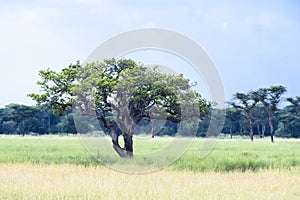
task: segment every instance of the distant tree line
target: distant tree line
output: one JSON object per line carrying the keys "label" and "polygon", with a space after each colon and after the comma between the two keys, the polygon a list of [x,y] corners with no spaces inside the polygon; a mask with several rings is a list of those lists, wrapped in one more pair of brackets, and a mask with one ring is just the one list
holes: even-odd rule
{"label": "distant tree line", "polygon": [[[272,108],[272,118],[271,116],[272,130],[270,127],[269,114],[270,110],[262,103],[259,91],[252,91],[246,94],[240,93],[233,94],[234,98],[229,102],[226,111],[225,123],[222,132],[230,137],[237,136],[250,136],[250,138],[257,137],[261,138],[273,135],[277,137],[294,138],[300,138],[300,97],[284,99],[290,104],[281,108],[276,107]],[[83,133],[88,129],[77,130],[73,118],[73,114],[71,110],[60,115],[54,113],[46,104],[38,106],[29,106],[17,104],[10,104],[0,110],[0,134],[16,134],[20,135],[33,134],[39,135],[48,134],[58,134],[65,133],[72,134]],[[155,135],[164,135],[175,136],[178,130],[178,124],[170,121],[165,122],[157,121],[158,126],[160,130],[155,131]],[[209,117],[205,117],[200,122],[196,136],[201,138],[205,136],[210,123]],[[144,133],[153,134],[153,130],[148,126],[148,120],[143,120],[137,128],[136,134]],[[103,131],[108,134],[104,126],[100,124]],[[189,130],[188,123],[184,129]],[[252,105],[245,106],[246,102]],[[251,121],[249,127],[249,116]]]}
{"label": "distant tree line", "polygon": [[41,135],[46,134],[69,133],[77,133],[72,115],[69,111],[60,116],[55,114],[49,109],[47,105],[35,106],[29,106],[17,104],[10,104],[3,108],[0,109],[0,134],[17,134],[21,135],[30,134],[37,134]]}
{"label": "distant tree line", "polygon": [[[287,91],[285,87],[281,86],[272,86],[267,88],[260,88],[257,90],[246,93],[240,93],[238,92],[234,94],[232,99],[228,102],[229,106],[227,109],[227,116],[223,132],[231,135],[236,134],[243,134],[248,133],[252,142],[254,134],[260,137],[270,136],[272,142],[274,142],[274,135],[280,137],[291,137],[300,138],[300,119],[299,117],[300,97],[292,98],[288,98],[284,99],[282,96]],[[283,108],[278,108],[278,105],[285,100],[291,104]]]}

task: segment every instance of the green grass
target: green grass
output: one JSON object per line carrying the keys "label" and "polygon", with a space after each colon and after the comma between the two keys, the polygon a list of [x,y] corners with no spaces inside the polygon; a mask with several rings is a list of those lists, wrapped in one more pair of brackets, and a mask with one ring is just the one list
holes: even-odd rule
{"label": "green grass", "polygon": [[[113,150],[109,141],[102,138],[95,141],[97,145],[97,149],[93,150],[87,143],[83,142],[91,152],[95,151],[94,155],[99,157],[102,162],[115,168],[127,171],[128,169],[123,166],[130,167],[130,170],[146,170],[150,171],[167,166],[169,170],[215,171],[225,172],[230,171],[257,171],[263,169],[300,169],[300,140],[289,140],[277,139],[275,143],[271,143],[269,139],[257,140],[253,142],[246,140],[219,140],[209,155],[204,158],[200,158],[200,152],[205,139],[195,139],[192,144],[184,154],[174,162],[175,158],[172,153],[176,154],[177,148],[181,143],[169,147],[168,144],[172,144],[172,138],[158,138],[146,140],[135,140],[134,145],[135,155],[134,159],[120,159]],[[22,163],[45,164],[61,164],[66,163],[80,165],[101,165],[84,146],[78,136],[0,136],[0,163]],[[163,148],[171,147],[168,150],[169,156],[158,150]],[[149,159],[147,156],[149,152],[158,152]],[[132,165],[127,166],[128,162]],[[132,169],[133,166],[138,168]],[[103,154],[104,150],[107,154]]]}
{"label": "green grass", "polygon": [[172,168],[177,169],[188,169],[196,171],[230,171],[239,170],[244,171],[248,170],[255,171],[262,169],[290,169],[300,166],[300,141],[293,141],[283,140],[272,143],[268,140],[264,140],[251,142],[247,140],[236,140],[232,141],[228,140],[224,141],[220,139],[209,155],[203,159],[195,156],[199,150],[195,144],[187,151],[185,155],[175,162]]}
{"label": "green grass", "polygon": [[27,136],[23,137],[19,136],[0,136],[0,163],[22,163],[45,164],[80,164],[84,165],[97,164],[97,162],[82,145],[79,139],[75,137],[70,136]]}

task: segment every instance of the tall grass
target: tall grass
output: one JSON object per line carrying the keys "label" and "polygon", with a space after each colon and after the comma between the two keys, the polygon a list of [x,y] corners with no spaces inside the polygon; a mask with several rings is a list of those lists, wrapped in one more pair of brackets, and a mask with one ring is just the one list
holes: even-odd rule
{"label": "tall grass", "polygon": [[214,172],[196,173],[189,171],[160,171],[155,173],[141,174],[137,175],[133,174],[120,173],[101,166],[87,166],[64,164],[57,165],[7,164],[0,164],[0,199],[17,200],[52,199],[50,200],[61,199],[149,199],[187,199],[191,200],[212,199],[222,199],[226,200],[239,199],[280,200],[284,199],[291,200],[298,200],[300,195],[300,180],[299,171],[287,171],[273,170],[253,172],[249,171],[245,172],[238,172],[222,173]]}

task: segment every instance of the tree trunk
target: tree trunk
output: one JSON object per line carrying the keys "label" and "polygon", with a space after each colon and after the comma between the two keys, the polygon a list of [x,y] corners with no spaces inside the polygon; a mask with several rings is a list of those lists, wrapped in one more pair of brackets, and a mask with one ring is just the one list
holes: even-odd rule
{"label": "tree trunk", "polygon": [[253,131],[251,127],[250,132],[250,138],[253,143]]}
{"label": "tree trunk", "polygon": [[139,120],[134,121],[132,117],[130,116],[130,112],[128,108],[129,107],[124,106],[126,107],[121,107],[117,113],[117,118],[116,118],[118,125],[122,131],[124,142],[124,148],[121,148],[119,145],[115,146],[114,147],[120,157],[125,158],[129,158],[133,157],[133,141],[132,139],[135,128]]}
{"label": "tree trunk", "polygon": [[152,138],[156,137],[155,136],[154,126],[152,124],[151,131]]}
{"label": "tree trunk", "polygon": [[253,140],[253,131],[251,118],[248,118],[247,121],[248,121],[249,135],[252,142]]}
{"label": "tree trunk", "polygon": [[260,126],[257,122],[257,127],[258,133],[260,137],[261,138],[262,138],[262,134],[260,128]]}
{"label": "tree trunk", "polygon": [[123,135],[124,141],[124,149],[127,153],[128,157],[132,157],[133,155],[133,142],[132,138],[133,138],[132,134],[125,134]]}
{"label": "tree trunk", "polygon": [[124,148],[122,148],[119,144],[119,135],[116,128],[116,125],[106,119],[105,117],[101,116],[97,116],[97,119],[102,121],[105,127],[109,129],[110,131],[111,136],[114,150],[117,152],[120,157],[124,158],[133,157],[133,143],[132,138],[134,130],[133,125],[130,125],[128,118],[129,115],[125,117],[127,117],[127,121],[123,121],[118,117],[117,119],[119,120],[121,127],[123,134],[124,144]]}
{"label": "tree trunk", "polygon": [[230,126],[230,138],[232,139],[233,134],[232,131],[232,123]]}
{"label": "tree trunk", "polygon": [[118,134],[114,127],[112,127],[114,126],[110,127],[111,135],[113,146],[113,147],[119,155],[120,155],[120,154],[122,150],[122,149],[119,144],[118,138],[119,138]]}
{"label": "tree trunk", "polygon": [[264,123],[260,124],[262,125],[262,129],[261,134],[262,132],[262,137],[266,136],[265,135],[265,130],[266,128]]}
{"label": "tree trunk", "polygon": [[274,141],[273,134],[274,130],[272,122],[272,118],[273,117],[269,116],[269,120],[270,134],[272,144]]}
{"label": "tree trunk", "polygon": [[48,117],[48,134],[50,134],[51,130],[51,120],[49,115]]}
{"label": "tree trunk", "polygon": [[118,139],[119,137],[117,131],[116,132],[115,127],[112,126],[110,129],[111,131],[111,135],[112,139],[113,147],[120,157],[124,158],[133,157],[133,146],[132,135],[126,134],[123,135],[124,141],[124,148],[120,147]]}

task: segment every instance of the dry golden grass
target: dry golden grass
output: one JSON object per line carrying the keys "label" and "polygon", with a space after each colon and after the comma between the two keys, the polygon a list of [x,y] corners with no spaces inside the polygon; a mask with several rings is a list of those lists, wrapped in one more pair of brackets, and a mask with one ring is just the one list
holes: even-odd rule
{"label": "dry golden grass", "polygon": [[268,199],[272,200],[277,199],[300,199],[300,177],[299,168],[294,171],[279,171],[274,170],[254,172],[241,172],[219,173],[214,172],[200,173],[196,173],[188,171],[162,171],[146,174],[126,174],[114,171],[104,167],[98,167],[62,164],[63,165],[43,165],[21,164],[0,164],[0,199],[181,199]]}

